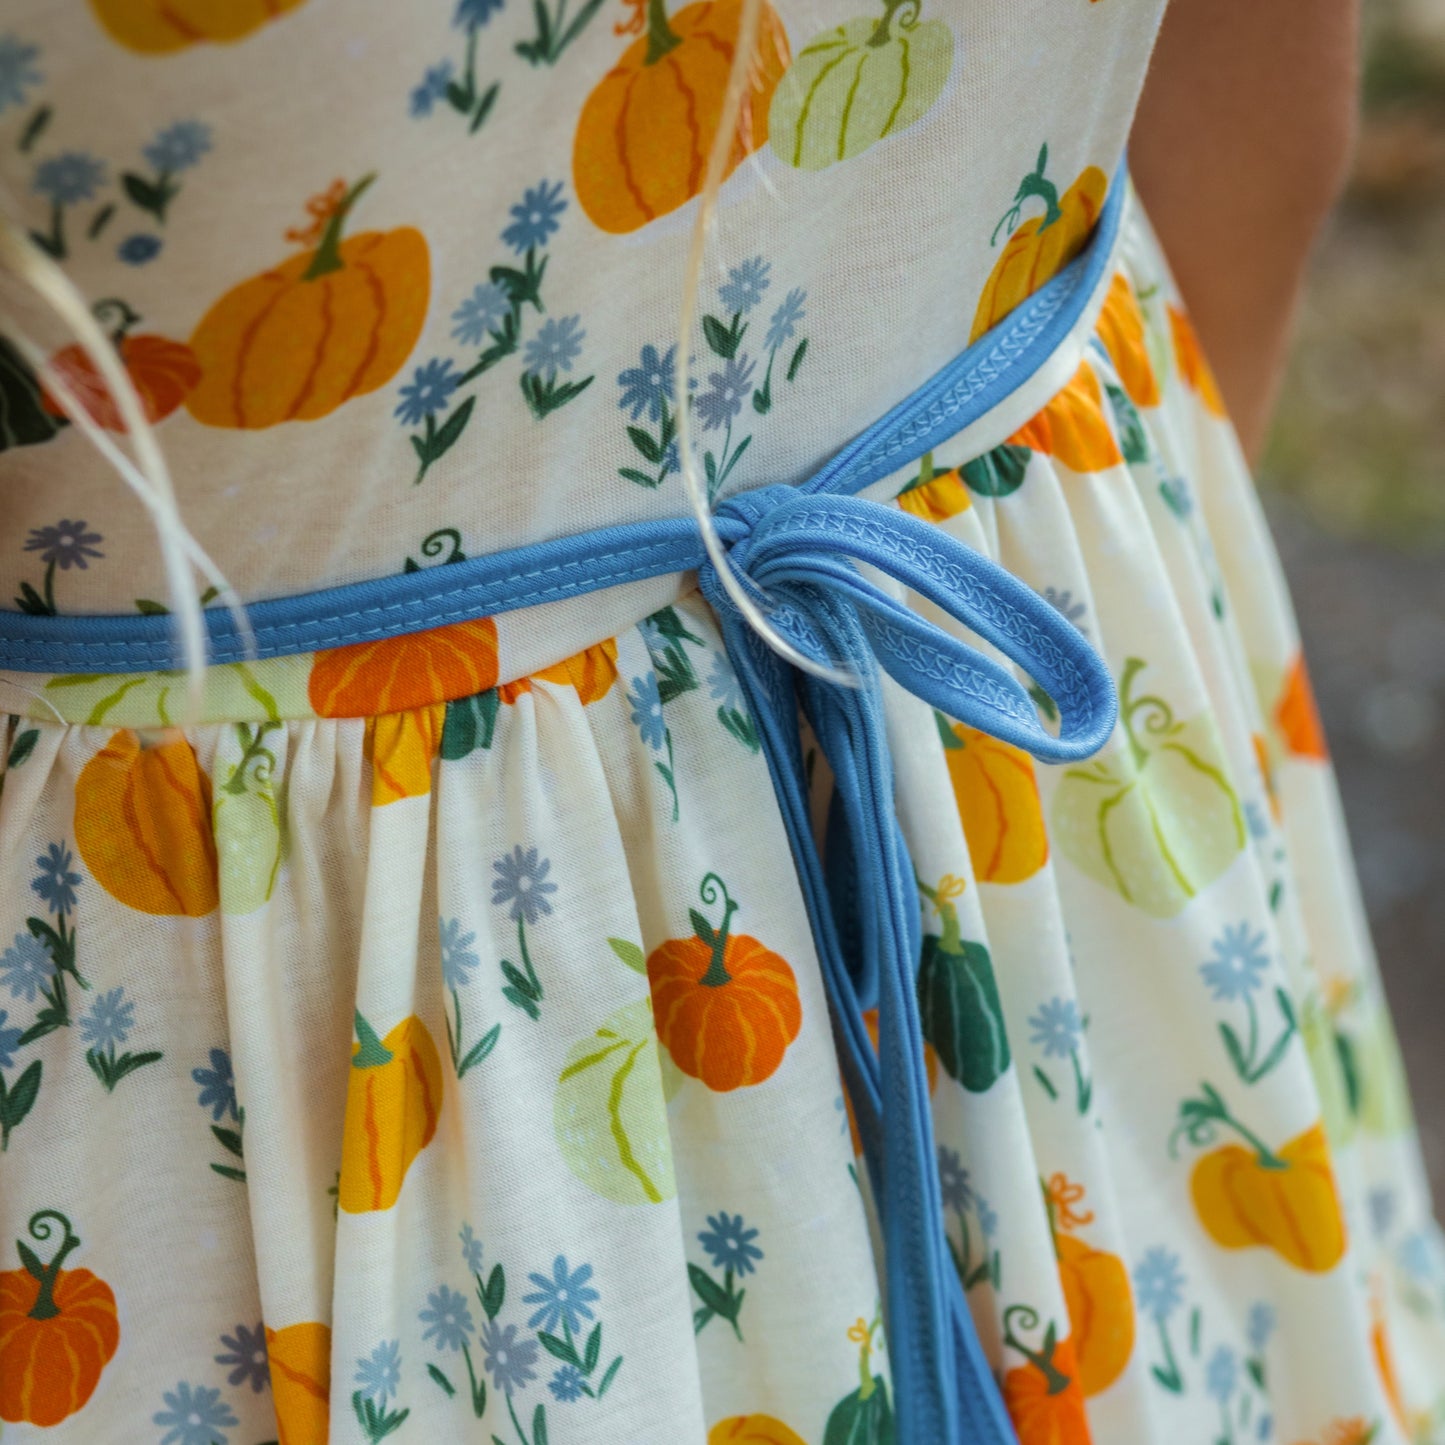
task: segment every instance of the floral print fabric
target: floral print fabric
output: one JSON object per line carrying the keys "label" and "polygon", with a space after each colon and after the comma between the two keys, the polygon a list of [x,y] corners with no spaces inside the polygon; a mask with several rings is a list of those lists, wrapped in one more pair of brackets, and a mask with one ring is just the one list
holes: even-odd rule
{"label": "floral print fabric", "polygon": [[[690,594],[529,677],[510,673],[490,620],[214,674],[208,724],[177,729],[172,676],[54,677],[11,688],[0,831],[13,916],[0,962],[0,1240],[0,1416],[18,1439],[202,1442],[399,1440],[801,1442],[890,1439],[894,1415],[871,1209],[806,918],[758,739],[706,605]],[[947,1232],[961,1281],[1022,1445],[1195,1440],[1323,1445],[1439,1438],[1444,1272],[1394,1044],[1350,873],[1328,761],[1286,601],[1235,442],[1164,266],[1132,201],[1117,258],[1033,416],[992,418],[872,489],[1006,563],[1087,634],[1115,671],[1122,707],[1115,739],[1090,763],[1049,768],[890,689],[900,819],[916,866],[924,929],[918,981]],[[41,538],[40,596],[98,536],[68,527]]]}
{"label": "floral print fabric", "polygon": [[[501,1445],[881,1445],[896,1435],[879,1251],[817,961],[755,723],[692,578],[666,578],[555,606],[209,672],[203,719],[186,728],[175,674],[0,676],[0,1417],[8,1440],[234,1445],[482,1439]],[[765,5],[758,60],[710,248],[684,386],[672,337],[689,231],[742,12],[737,0],[461,0],[394,7],[367,0],[98,0],[63,8],[22,0],[0,29],[0,167],[35,242],[76,279],[158,429],[192,527],[247,601],[430,567],[619,521],[683,514],[677,418],[689,406],[710,495],[800,479],[1038,289],[1085,246],[1115,175],[1159,6]],[[1290,606],[1217,387],[1135,202],[1114,258],[1076,331],[1020,393],[869,492],[946,529],[1025,579],[1101,650],[1122,698],[1116,737],[1089,763],[1053,768],[889,690],[897,797],[924,920],[917,986],[952,1258],[1022,1445],[1418,1445],[1445,1437],[1445,1266]],[[150,530],[10,339],[0,338],[5,595],[33,616],[168,608]],[[33,317],[37,339],[101,428],[123,423],[86,355]]]}

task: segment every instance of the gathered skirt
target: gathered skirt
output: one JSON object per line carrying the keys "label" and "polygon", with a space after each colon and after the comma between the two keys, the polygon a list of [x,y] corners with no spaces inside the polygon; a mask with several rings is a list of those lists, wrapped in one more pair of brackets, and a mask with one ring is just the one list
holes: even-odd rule
{"label": "gathered skirt", "polygon": [[[217,669],[209,720],[183,729],[175,676],[0,678],[8,718],[0,827],[0,1421],[9,1440],[174,1445],[461,1440],[507,1445],[879,1445],[894,1438],[881,1254],[810,929],[765,759],[709,607],[687,589],[661,610],[525,677],[499,678],[490,622],[274,662]],[[919,985],[946,1228],[955,1264],[1022,1445],[1399,1445],[1445,1438],[1445,1270],[1390,1022],[1367,935],[1328,758],[1278,563],[1219,393],[1138,209],[1067,371],[1031,416],[992,415],[867,492],[946,528],[1042,593],[1106,657],[1121,699],[1114,738],[1091,762],[1048,767],[887,687],[899,817],[915,866],[924,926]]]}

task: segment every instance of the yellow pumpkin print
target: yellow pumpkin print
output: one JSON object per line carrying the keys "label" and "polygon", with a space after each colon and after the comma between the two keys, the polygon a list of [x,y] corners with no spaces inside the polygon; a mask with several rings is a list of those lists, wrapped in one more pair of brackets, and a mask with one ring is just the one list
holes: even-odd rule
{"label": "yellow pumpkin print", "polygon": [[1188,385],[1195,391],[1205,408],[1213,416],[1223,420],[1227,417],[1227,409],[1192,323],[1184,311],[1170,305],[1168,313],[1177,369]]}
{"label": "yellow pumpkin print", "polygon": [[[582,209],[599,229],[612,234],[629,233],[681,207],[701,192],[708,158],[717,130],[742,17],[742,0],[697,0],[669,16],[663,0],[645,0],[636,12],[643,31],[587,97],[578,120],[573,151],[573,181]],[[750,90],[744,100],[725,169],[729,175],[743,159],[767,142],[769,103],[789,60],[786,36],[777,14],[764,2],[759,19]]]}
{"label": "yellow pumpkin print", "polygon": [[1204,1230],[1216,1244],[1230,1251],[1263,1246],[1295,1268],[1308,1273],[1330,1272],[1344,1257],[1346,1241],[1345,1225],[1324,1126],[1319,1121],[1278,1148],[1272,1148],[1231,1113],[1218,1091],[1205,1083],[1199,1097],[1184,1101],[1177,1131],[1196,1143],[1209,1143],[1223,1127],[1244,1141],[1221,1144],[1199,1157],[1191,1172],[1190,1189],[1195,1211]]}
{"label": "yellow pumpkin print", "polygon": [[[977,340],[1053,277],[1081,251],[1102,210],[1108,187],[1108,179],[1098,167],[1088,166],[1062,195],[1046,176],[1048,145],[1041,148],[1035,168],[1020,182],[1013,204],[1000,222],[991,241],[996,244],[999,230],[1012,232],[982,291],[969,339]],[[1044,205],[1044,213],[1020,220],[1024,204],[1033,198]]]}
{"label": "yellow pumpkin print", "polygon": [[189,742],[177,729],[149,735],[122,729],[84,766],[76,782],[75,837],[78,851],[98,883],[120,902],[133,909],[154,915],[201,917],[215,909],[219,900],[217,853],[212,830],[211,782],[199,765]]}
{"label": "yellow pumpkin print", "polygon": [[1048,841],[1032,758],[1022,750],[960,723],[954,725],[937,715],[950,777],[976,877],[982,882],[1017,883],[1030,878],[1044,866],[1049,856]]}
{"label": "yellow pumpkin print", "polygon": [[715,1424],[708,1434],[707,1445],[807,1445],[800,1436],[784,1423],[769,1415],[754,1414],[724,1419]]}
{"label": "yellow pumpkin print", "polygon": [[919,474],[898,495],[896,499],[900,508],[925,521],[938,524],[968,509],[973,504],[968,487],[958,468],[935,474],[932,452],[921,457]]}
{"label": "yellow pumpkin print", "polygon": [[272,1395],[279,1433],[278,1445],[324,1445],[329,1437],[329,1401],[331,1328],[320,1322],[300,1322],[279,1330],[265,1329]]}
{"label": "yellow pumpkin print", "polygon": [[859,17],[814,37],[799,54],[773,94],[768,123],[771,147],[784,162],[804,170],[819,170],[862,153],[876,143],[915,124],[930,109],[944,89],[952,64],[954,43],[951,29],[940,19],[919,22],[920,0],[884,0],[883,13]]}
{"label": "yellow pumpkin print", "polygon": [[1007,440],[1010,445],[1021,446],[1056,458],[1073,471],[1083,473],[1099,471],[1122,462],[1122,453],[1105,416],[1101,389],[1093,368],[1086,362],[1082,362],[1070,381],[1022,428]]}
{"label": "yellow pumpkin print", "polygon": [[1132,287],[1125,273],[1119,272],[1113,276],[1096,328],[1096,334],[1108,353],[1125,392],[1136,406],[1154,407],[1160,404],[1160,393],[1147,345],[1144,321]]}
{"label": "yellow pumpkin print", "polygon": [[143,54],[168,54],[202,43],[231,43],[242,39],[287,12],[298,8],[306,0],[226,0],[219,4],[214,0],[90,0],[91,9],[110,36],[124,47]]}
{"label": "yellow pumpkin print", "polygon": [[1093,1222],[1093,1212],[1080,1209],[1085,1196],[1084,1186],[1070,1181],[1063,1173],[1055,1173],[1044,1189],[1054,1240],[1059,1273],[1070,1322],[1070,1337],[1074,1344],[1079,1388],[1087,1398],[1101,1393],[1119,1378],[1131,1357],[1135,1340],[1135,1311],[1128,1271],[1119,1256],[1094,1248],[1073,1232]]}
{"label": "yellow pumpkin print", "polygon": [[310,203],[313,225],[287,235],[307,248],[300,254],[232,288],[210,307],[189,341],[203,375],[184,403],[195,420],[220,428],[262,429],[293,420],[307,421],[327,416],[353,397],[377,390],[396,374],[415,345],[425,319],[430,293],[429,251],[421,233],[412,227],[341,237],[351,211],[374,178],[368,177],[349,189],[341,181]]}
{"label": "yellow pumpkin print", "polygon": [[406,798],[429,795],[432,785],[432,764],[440,746],[446,711],[444,702],[367,719],[363,748],[372,768],[372,804],[378,807]]}
{"label": "yellow pumpkin print", "polygon": [[437,1049],[426,1026],[414,1015],[402,1020],[382,1039],[358,1011],[343,1126],[343,1147],[338,1196],[340,1209],[353,1214],[389,1209],[395,1204],[412,1162],[434,1137],[442,1104],[442,1071]]}

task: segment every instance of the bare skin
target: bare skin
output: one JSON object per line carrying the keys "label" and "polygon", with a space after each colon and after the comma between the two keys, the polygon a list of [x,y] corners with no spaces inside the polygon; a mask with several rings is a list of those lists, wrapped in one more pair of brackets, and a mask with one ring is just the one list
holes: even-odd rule
{"label": "bare skin", "polygon": [[1257,460],[1266,435],[1310,249],[1346,178],[1356,131],[1357,0],[1171,0],[1154,55],[1130,141],[1130,171],[1169,259],[1250,460]]}

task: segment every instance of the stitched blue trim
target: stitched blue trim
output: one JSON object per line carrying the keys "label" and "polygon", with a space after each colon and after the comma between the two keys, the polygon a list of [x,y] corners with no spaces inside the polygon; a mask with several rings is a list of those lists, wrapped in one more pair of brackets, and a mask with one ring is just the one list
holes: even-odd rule
{"label": "stitched blue trim", "polygon": [[[247,605],[260,658],[288,656],[374,640],[571,597],[623,583],[697,569],[704,555],[689,517],[610,527],[448,565]],[[1081,255],[987,334],[848,445],[796,491],[807,494],[854,494],[962,430],[1028,381],[1067,337],[1111,261],[1127,188],[1126,168],[1120,164],[1093,236]],[[171,618],[151,615],[72,615],[42,618],[0,608],[0,668],[26,672],[106,674],[179,669],[184,665]],[[244,662],[246,655],[229,613],[213,606],[205,612],[211,663]]]}

